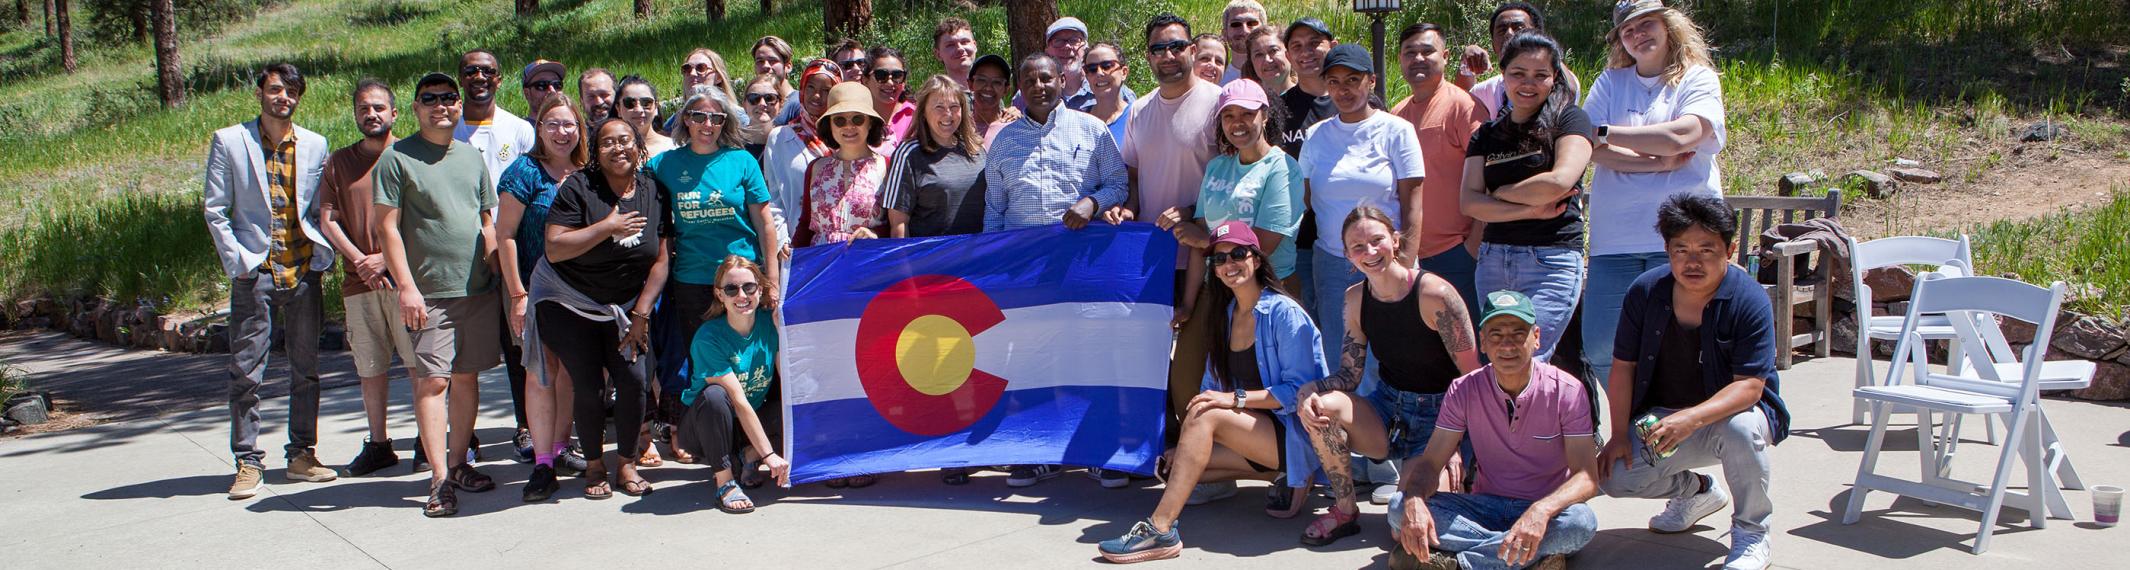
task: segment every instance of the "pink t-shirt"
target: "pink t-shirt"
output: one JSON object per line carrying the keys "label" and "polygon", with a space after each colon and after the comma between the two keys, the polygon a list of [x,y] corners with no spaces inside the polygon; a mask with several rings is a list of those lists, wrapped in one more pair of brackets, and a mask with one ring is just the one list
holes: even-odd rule
{"label": "pink t-shirt", "polygon": [[1454,381],[1446,394],[1436,428],[1461,433],[1470,441],[1482,467],[1475,482],[1473,492],[1534,501],[1545,498],[1568,479],[1566,437],[1595,437],[1590,404],[1580,380],[1546,363],[1534,362],[1531,383],[1512,399],[1496,382],[1491,364]]}
{"label": "pink t-shirt", "polygon": [[[1194,79],[1192,88],[1183,95],[1173,99],[1161,97],[1158,92],[1139,98],[1132,107],[1121,151],[1126,165],[1136,169],[1139,192],[1138,220],[1150,220],[1170,208],[1194,206],[1209,162],[1216,153],[1217,117],[1221,88],[1210,82]],[[1179,251],[1178,268],[1182,267],[1185,252]]]}
{"label": "pink t-shirt", "polygon": [[1423,179],[1421,189],[1423,223],[1420,250],[1422,258],[1438,255],[1462,244],[1475,221],[1461,212],[1460,196],[1466,147],[1475,131],[1487,118],[1485,107],[1469,94],[1448,84],[1437,90],[1424,106],[1416,105],[1410,97],[1398,103],[1392,112],[1412,123],[1416,130],[1426,171],[1432,174]]}

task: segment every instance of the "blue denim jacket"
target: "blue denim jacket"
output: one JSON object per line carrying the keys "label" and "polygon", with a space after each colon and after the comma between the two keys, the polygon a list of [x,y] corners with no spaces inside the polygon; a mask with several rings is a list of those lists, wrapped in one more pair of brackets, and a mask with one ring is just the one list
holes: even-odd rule
{"label": "blue denim jacket", "polygon": [[[1268,391],[1281,406],[1274,413],[1284,428],[1287,465],[1282,466],[1289,486],[1301,487],[1319,467],[1314,448],[1296,414],[1298,410],[1297,391],[1306,384],[1322,379],[1330,374],[1322,349],[1320,331],[1298,303],[1288,297],[1268,292],[1260,297],[1254,307],[1257,319],[1254,342],[1258,371]],[[1209,367],[1201,382],[1201,391],[1222,389]],[[1232,300],[1225,310],[1233,311],[1234,307]]]}
{"label": "blue denim jacket", "polygon": [[[1707,392],[1713,394],[1731,383],[1736,376],[1763,378],[1765,387],[1758,406],[1769,420],[1772,443],[1780,443],[1788,436],[1790,416],[1779,394],[1780,385],[1776,367],[1777,346],[1773,324],[1772,304],[1763,287],[1741,268],[1730,264],[1716,294],[1703,310],[1700,345],[1712,357],[1705,360],[1701,378]],[[1631,409],[1638,409],[1654,380],[1662,335],[1672,317],[1674,279],[1668,265],[1651,269],[1638,277],[1628,291],[1622,306],[1614,348],[1614,359],[1636,363]]]}

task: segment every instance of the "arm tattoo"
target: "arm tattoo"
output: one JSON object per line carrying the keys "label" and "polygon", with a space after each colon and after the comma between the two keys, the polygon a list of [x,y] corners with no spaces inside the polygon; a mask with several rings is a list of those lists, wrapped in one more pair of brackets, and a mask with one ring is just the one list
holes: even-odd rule
{"label": "arm tattoo", "polygon": [[1344,335],[1342,344],[1340,368],[1334,375],[1326,378],[1319,382],[1319,391],[1352,391],[1359,388],[1365,367],[1366,345],[1355,337],[1353,333],[1349,332]]}
{"label": "arm tattoo", "polygon": [[1315,430],[1316,444],[1320,451],[1319,457],[1324,459],[1323,471],[1327,474],[1332,495],[1336,498],[1347,498],[1355,496],[1355,486],[1350,472],[1351,464],[1348,460],[1351,454],[1346,432],[1340,425],[1335,424],[1327,428]]}
{"label": "arm tattoo", "polygon": [[1441,337],[1448,352],[1453,356],[1458,353],[1475,349],[1469,317],[1466,309],[1460,300],[1445,301],[1443,309],[1437,311],[1435,327]]}

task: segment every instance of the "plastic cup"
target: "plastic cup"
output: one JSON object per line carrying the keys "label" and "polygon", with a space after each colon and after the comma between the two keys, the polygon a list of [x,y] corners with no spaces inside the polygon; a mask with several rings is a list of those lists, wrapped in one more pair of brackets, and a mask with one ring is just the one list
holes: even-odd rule
{"label": "plastic cup", "polygon": [[2118,521],[2124,496],[2124,487],[2112,485],[2094,485],[2091,489],[2095,505],[2094,510],[2095,522],[2104,527],[2111,527],[2116,525]]}

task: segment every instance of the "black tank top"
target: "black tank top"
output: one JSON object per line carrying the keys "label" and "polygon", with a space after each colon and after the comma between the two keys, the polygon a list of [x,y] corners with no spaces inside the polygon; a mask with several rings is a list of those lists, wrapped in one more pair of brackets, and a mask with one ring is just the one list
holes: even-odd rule
{"label": "black tank top", "polygon": [[1378,360],[1381,379],[1389,386],[1403,391],[1430,394],[1443,393],[1460,374],[1453,357],[1446,349],[1441,335],[1427,326],[1420,315],[1418,301],[1420,279],[1416,278],[1412,289],[1399,302],[1378,301],[1363,282],[1363,297],[1360,312],[1361,329],[1369,340],[1370,351]]}
{"label": "black tank top", "polygon": [[1239,351],[1229,351],[1228,370],[1230,389],[1261,390],[1265,389],[1258,367],[1256,357],[1256,348],[1254,344],[1250,347]]}

